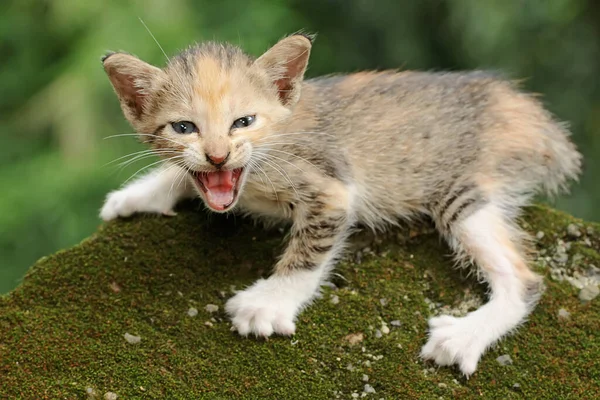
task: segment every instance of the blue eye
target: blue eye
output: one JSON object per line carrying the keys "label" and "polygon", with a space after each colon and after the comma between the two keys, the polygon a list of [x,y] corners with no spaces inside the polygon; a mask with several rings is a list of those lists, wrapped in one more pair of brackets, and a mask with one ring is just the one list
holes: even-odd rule
{"label": "blue eye", "polygon": [[170,123],[174,131],[180,134],[187,134],[195,132],[199,132],[199,131],[195,124],[191,122],[187,121],[180,121],[176,122]]}
{"label": "blue eye", "polygon": [[255,120],[255,115],[250,115],[252,116],[245,116],[234,121],[232,125],[231,129],[238,129],[247,127],[253,124]]}

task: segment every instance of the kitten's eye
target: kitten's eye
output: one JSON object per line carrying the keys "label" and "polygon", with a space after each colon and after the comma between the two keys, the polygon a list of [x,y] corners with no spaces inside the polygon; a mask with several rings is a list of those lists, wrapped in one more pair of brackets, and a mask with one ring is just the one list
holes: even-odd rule
{"label": "kitten's eye", "polygon": [[255,115],[250,115],[252,116],[245,116],[234,121],[232,125],[231,129],[235,129],[244,128],[249,126],[254,123],[255,119]]}
{"label": "kitten's eye", "polygon": [[195,124],[191,122],[187,121],[178,121],[180,122],[175,122],[171,123],[171,125],[175,132],[179,133],[180,134],[187,134],[195,132],[199,132],[199,131]]}

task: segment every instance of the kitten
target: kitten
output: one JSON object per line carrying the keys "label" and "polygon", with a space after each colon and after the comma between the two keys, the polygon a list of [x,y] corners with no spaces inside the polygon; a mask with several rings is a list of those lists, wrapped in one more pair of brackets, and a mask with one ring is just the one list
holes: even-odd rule
{"label": "kitten", "polygon": [[457,364],[464,375],[472,375],[484,350],[522,323],[541,295],[542,279],[528,268],[524,242],[526,235],[514,222],[518,211],[538,192],[556,193],[578,176],[582,158],[568,138],[568,132],[532,96],[522,93],[512,84],[485,72],[441,73],[381,71],[331,76],[303,81],[313,37],[297,34],[284,38],[256,60],[230,44],[208,43],[194,46],[172,58],[164,69],[154,67],[129,54],[111,53],[102,60],[126,117],[144,141],[169,162],[152,173],[108,195],[100,216],[106,221],[137,212],[172,214],[175,204],[183,198],[199,196],[215,212],[235,211],[276,221],[292,221],[289,242],[269,279],[262,279],[230,298],[225,307],[239,335],[293,335],[297,314],[311,302],[343,248],[351,227],[359,223],[376,230],[419,214],[429,215],[461,261],[473,261],[492,290],[488,303],[465,317],[440,316],[429,319],[429,338],[420,355],[441,365]]}

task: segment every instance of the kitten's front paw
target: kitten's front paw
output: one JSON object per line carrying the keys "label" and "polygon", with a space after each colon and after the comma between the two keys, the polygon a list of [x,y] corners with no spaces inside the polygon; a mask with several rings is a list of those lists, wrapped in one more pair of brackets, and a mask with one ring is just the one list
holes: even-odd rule
{"label": "kitten's front paw", "polygon": [[485,350],[486,346],[489,341],[486,337],[486,330],[481,328],[477,319],[469,316],[461,318],[445,315],[429,319],[430,332],[428,341],[422,349],[421,354],[421,358],[432,360],[437,364],[441,366],[448,366],[453,364],[457,364],[461,372],[468,377],[473,374],[476,369],[478,361]]}
{"label": "kitten's front paw", "polygon": [[105,222],[120,217],[128,217],[136,213],[141,212],[158,213],[169,216],[177,215],[173,210],[175,203],[174,199],[167,194],[145,192],[139,188],[133,187],[125,187],[127,188],[112,192],[108,195],[104,205],[101,210],[100,216]]}
{"label": "kitten's front paw", "polygon": [[293,335],[295,331],[295,318],[302,306],[302,302],[294,299],[293,290],[285,291],[285,287],[276,279],[271,278],[266,280],[260,280],[251,287],[238,293],[229,300],[226,305],[226,311],[232,318],[232,322],[234,327],[240,335],[245,336],[252,334],[258,337],[267,337],[274,333],[284,335]]}

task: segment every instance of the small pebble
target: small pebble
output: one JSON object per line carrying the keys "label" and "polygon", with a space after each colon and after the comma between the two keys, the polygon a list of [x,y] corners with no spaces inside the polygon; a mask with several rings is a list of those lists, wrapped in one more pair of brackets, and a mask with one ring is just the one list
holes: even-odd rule
{"label": "small pebble", "polygon": [[359,398],[359,394],[357,393],[352,393],[351,396],[353,398]]}
{"label": "small pebble", "polygon": [[210,321],[206,321],[204,324],[205,326],[212,327],[214,326],[212,322]]}
{"label": "small pebble", "polygon": [[401,321],[397,320],[394,320],[390,322],[390,325],[398,327],[402,326],[401,325]]}
{"label": "small pebble", "polygon": [[574,224],[569,224],[567,228],[567,231],[568,235],[574,238],[577,238],[581,236],[581,233],[578,227]]}
{"label": "small pebble", "polygon": [[198,310],[196,308],[192,307],[190,307],[187,312],[188,316],[191,317],[196,317],[198,314]]}
{"label": "small pebble", "polygon": [[515,390],[517,390],[517,391],[521,389],[521,385],[518,383],[514,383],[516,384],[513,384],[512,388]]}
{"label": "small pebble", "polygon": [[104,399],[107,400],[116,400],[118,397],[119,396],[115,393],[111,392],[106,392],[104,395]]}
{"label": "small pebble", "polygon": [[382,330],[377,329],[375,332],[375,337],[377,338],[381,338],[383,335],[381,331]]}
{"label": "small pebble", "polygon": [[97,399],[97,394],[93,388],[91,387],[87,387],[86,389],[86,393],[88,397],[89,400],[92,400]]}
{"label": "small pebble", "polygon": [[[131,344],[137,344],[141,342],[141,338],[140,336],[132,335],[128,333],[126,333],[123,335],[126,341]],[[106,395],[105,396],[106,398]]]}
{"label": "small pebble", "polygon": [[206,312],[212,313],[217,312],[219,310],[219,306],[212,304],[207,304],[204,308]]}
{"label": "small pebble", "polygon": [[382,306],[386,306],[388,303],[388,299],[384,298],[382,298],[380,299],[380,303]]}
{"label": "small pebble", "polygon": [[438,387],[443,388],[447,388],[447,384],[443,383],[438,383]]}
{"label": "small pebble", "polygon": [[539,231],[538,233],[537,231],[536,238],[539,240],[541,240],[545,235],[543,231]]}
{"label": "small pebble", "polygon": [[596,284],[589,284],[582,288],[579,294],[579,298],[581,302],[585,303],[590,301],[597,297],[600,293],[600,289],[598,285]]}
{"label": "small pebble", "polygon": [[558,252],[560,253],[555,254],[553,258],[553,260],[560,264],[565,264],[568,260],[568,254],[567,254],[563,252]]}
{"label": "small pebble", "polygon": [[338,304],[340,300],[339,297],[340,296],[335,295],[331,295],[330,302],[335,305],[336,304]]}
{"label": "small pebble", "polygon": [[365,374],[363,374],[362,377],[362,381],[367,382],[369,381],[369,376]]}
{"label": "small pebble", "polygon": [[558,312],[558,318],[561,319],[567,320],[570,319],[571,313],[566,310],[567,309],[561,308]]}
{"label": "small pebble", "polygon": [[367,360],[362,363],[368,368],[370,368],[372,365],[370,360]]}
{"label": "small pebble", "polygon": [[120,286],[115,282],[114,281],[109,285],[111,289],[114,293],[118,293],[122,290]]}
{"label": "small pebble", "polygon": [[364,387],[363,392],[366,393],[376,393],[375,389],[369,384],[365,384]]}
{"label": "small pebble", "polygon": [[382,333],[385,334],[389,334],[390,332],[390,330],[388,326],[386,325],[382,325],[381,330]]}
{"label": "small pebble", "polygon": [[507,353],[506,355],[502,355],[496,358],[496,360],[500,365],[504,366],[513,364],[513,360],[512,359]]}
{"label": "small pebble", "polygon": [[344,339],[346,341],[352,346],[356,345],[364,340],[364,335],[361,331],[357,333],[353,333],[345,336]]}

